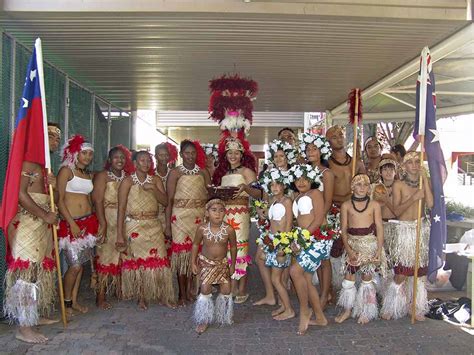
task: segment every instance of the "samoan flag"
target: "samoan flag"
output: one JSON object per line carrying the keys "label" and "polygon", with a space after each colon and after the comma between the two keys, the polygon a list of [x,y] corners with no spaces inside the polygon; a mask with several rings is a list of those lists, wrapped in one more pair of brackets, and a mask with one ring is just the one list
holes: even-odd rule
{"label": "samoan flag", "polygon": [[3,192],[2,204],[0,211],[0,229],[1,227],[7,237],[8,231],[8,225],[17,213],[22,166],[22,162],[26,161],[39,164],[47,168],[50,167],[49,146],[47,131],[47,126],[46,109],[44,99],[44,94],[43,67],[41,45],[41,40],[37,38],[33,51],[32,56],[29,62],[26,74],[25,83],[18,113],[15,123],[14,135],[10,153]]}
{"label": "samoan flag", "polygon": [[417,83],[416,96],[416,114],[414,136],[420,135],[424,134],[424,144],[428,162],[434,202],[430,217],[431,223],[429,250],[428,279],[432,282],[436,281],[437,270],[441,268],[443,264],[443,251],[445,246],[447,233],[445,198],[443,190],[443,185],[447,177],[447,171],[443,154],[440,143],[439,133],[436,126],[436,99],[434,74],[432,68],[432,62],[429,50],[426,46],[422,53],[421,62],[426,55],[426,63],[425,67],[427,71],[426,100],[426,108],[424,117],[420,117],[420,111],[423,112],[420,101],[420,94],[422,82],[421,78],[423,65],[420,65],[420,70]]}

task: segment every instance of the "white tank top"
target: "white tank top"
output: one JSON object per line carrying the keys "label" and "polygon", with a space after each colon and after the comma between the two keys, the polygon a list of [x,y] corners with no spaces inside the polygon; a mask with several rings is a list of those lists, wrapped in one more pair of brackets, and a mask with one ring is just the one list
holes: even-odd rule
{"label": "white tank top", "polygon": [[268,215],[270,220],[281,221],[282,219],[285,215],[285,208],[283,204],[279,203],[273,203],[270,207],[268,211]]}
{"label": "white tank top", "polygon": [[87,195],[92,192],[93,188],[93,184],[91,179],[87,179],[76,176],[75,175],[73,170],[71,168],[71,170],[73,174],[73,178],[67,182],[65,191],[67,192]]}

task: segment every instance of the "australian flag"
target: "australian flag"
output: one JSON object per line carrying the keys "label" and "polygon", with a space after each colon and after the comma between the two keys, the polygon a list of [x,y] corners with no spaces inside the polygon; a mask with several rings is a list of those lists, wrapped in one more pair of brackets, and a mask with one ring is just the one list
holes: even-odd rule
{"label": "australian flag", "polygon": [[[434,74],[432,68],[432,62],[429,49],[425,46],[420,59],[420,70],[417,83],[416,94],[416,116],[414,133],[415,137],[419,135],[424,135],[424,144],[428,162],[433,195],[434,197],[434,205],[431,211],[431,226],[429,248],[428,279],[433,282],[436,280],[437,270],[443,266],[443,250],[445,246],[447,233],[445,199],[443,189],[443,185],[447,177],[447,171],[442,150],[440,144],[440,140],[439,133],[436,126],[436,99]],[[424,96],[422,87],[424,83],[423,76],[426,78],[426,101],[420,98]]]}
{"label": "australian flag", "polygon": [[0,225],[6,236],[8,231],[8,225],[16,214],[18,209],[18,202],[22,165],[24,161],[39,164],[47,168],[50,167],[49,144],[47,133],[47,124],[46,111],[44,97],[43,67],[41,47],[41,40],[37,39],[35,45],[27,70],[23,92],[17,117],[15,123],[15,128],[6,175],[0,212]]}

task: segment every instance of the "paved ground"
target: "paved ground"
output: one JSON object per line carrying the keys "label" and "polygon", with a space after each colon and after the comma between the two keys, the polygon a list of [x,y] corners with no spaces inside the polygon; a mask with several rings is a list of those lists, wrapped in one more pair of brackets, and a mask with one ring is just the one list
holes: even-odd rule
{"label": "paved ground", "polygon": [[[263,294],[256,268],[251,267],[250,299],[245,305],[236,305],[235,310],[234,325],[230,327],[212,328],[198,337],[190,320],[192,307],[170,310],[154,304],[147,312],[137,310],[136,304],[131,302],[114,303],[114,309],[107,311],[99,311],[93,305],[92,294],[84,291],[92,311],[88,314],[75,317],[66,330],[60,325],[41,327],[50,340],[46,345],[31,345],[19,342],[14,339],[14,328],[0,323],[0,353],[67,353],[104,354],[127,353],[200,354],[228,354],[232,353],[245,354],[326,354],[349,353],[380,354],[468,354],[474,352],[474,337],[453,326],[442,321],[429,320],[412,326],[409,319],[394,321],[377,321],[364,325],[359,325],[352,319],[341,325],[334,323],[335,309],[330,307],[326,313],[330,323],[326,328],[311,327],[304,337],[295,335],[298,325],[297,318],[283,322],[273,321],[269,313],[274,307],[266,306],[257,307],[250,305]],[[297,307],[296,295],[291,295],[294,306]]]}

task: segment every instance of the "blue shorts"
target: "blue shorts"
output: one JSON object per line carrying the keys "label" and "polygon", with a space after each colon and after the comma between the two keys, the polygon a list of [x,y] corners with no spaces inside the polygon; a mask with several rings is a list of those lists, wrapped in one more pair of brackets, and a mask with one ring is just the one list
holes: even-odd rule
{"label": "blue shorts", "polygon": [[280,268],[288,268],[291,262],[291,256],[289,255],[284,255],[285,261],[281,263],[277,261],[277,253],[278,252],[275,251],[271,252],[267,252],[266,255],[265,266],[269,267]]}
{"label": "blue shorts", "polygon": [[303,268],[305,272],[314,273],[318,269],[321,264],[322,260],[328,259],[330,254],[331,244],[332,246],[332,240],[318,240],[305,250],[302,250],[296,259],[297,263]]}

